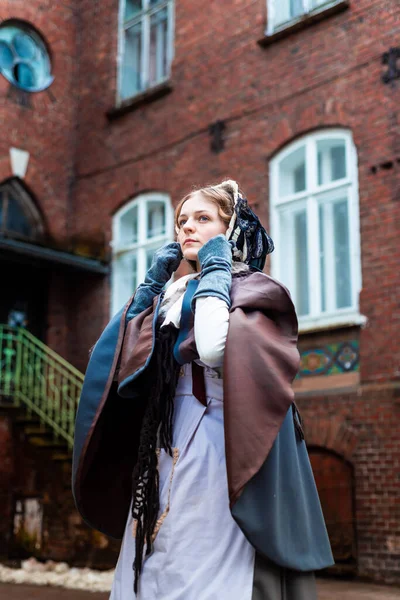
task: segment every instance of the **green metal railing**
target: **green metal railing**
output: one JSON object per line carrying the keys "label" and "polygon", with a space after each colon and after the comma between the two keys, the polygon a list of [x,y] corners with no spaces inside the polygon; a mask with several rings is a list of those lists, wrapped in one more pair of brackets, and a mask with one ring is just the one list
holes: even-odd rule
{"label": "green metal railing", "polygon": [[0,398],[3,404],[10,404],[14,406],[25,405],[28,416],[37,415],[41,423],[50,427],[56,438],[63,438],[72,449],[75,417],[84,376],[59,355],[44,344],[24,328],[0,325]]}

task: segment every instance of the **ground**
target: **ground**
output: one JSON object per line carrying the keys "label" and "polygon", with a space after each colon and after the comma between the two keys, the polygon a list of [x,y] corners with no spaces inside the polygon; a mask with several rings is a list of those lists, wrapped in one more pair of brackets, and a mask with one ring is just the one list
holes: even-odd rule
{"label": "ground", "polygon": [[[400,600],[400,588],[395,588],[388,586],[379,586],[363,583],[344,582],[325,580],[320,580],[318,584],[319,591],[318,600],[356,600]],[[110,594],[106,593],[95,593],[65,589],[53,587],[47,587],[7,584],[0,584],[0,600],[108,600]]]}

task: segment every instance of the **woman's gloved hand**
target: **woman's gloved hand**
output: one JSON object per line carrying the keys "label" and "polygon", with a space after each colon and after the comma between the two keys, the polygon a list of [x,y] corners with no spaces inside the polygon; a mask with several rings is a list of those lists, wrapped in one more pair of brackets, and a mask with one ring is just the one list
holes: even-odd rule
{"label": "woman's gloved hand", "polygon": [[134,300],[127,314],[127,319],[129,320],[150,306],[155,296],[161,293],[165,285],[179,266],[183,256],[180,244],[176,242],[172,242],[164,245],[155,252],[152,263],[145,277],[144,283],[140,284],[137,289],[135,295]]}
{"label": "woman's gloved hand", "polygon": [[202,297],[213,296],[224,300],[229,307],[231,306],[230,293],[232,278],[231,268],[232,264],[232,250],[234,242],[227,240],[224,234],[219,234],[206,242],[201,248],[198,253],[198,259],[201,267],[200,280],[196,291],[192,298],[191,307],[193,312],[195,308],[195,302],[197,298]]}
{"label": "woman's gloved hand", "polygon": [[146,275],[144,283],[139,287],[146,286],[156,294],[161,292],[164,286],[169,280],[174,272],[178,268],[183,256],[180,244],[177,242],[173,242],[164,245],[155,252],[152,263]]}

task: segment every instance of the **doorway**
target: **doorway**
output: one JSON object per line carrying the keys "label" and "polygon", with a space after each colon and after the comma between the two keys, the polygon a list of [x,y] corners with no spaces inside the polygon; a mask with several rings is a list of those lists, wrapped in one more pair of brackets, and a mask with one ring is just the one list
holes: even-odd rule
{"label": "doorway", "polygon": [[49,271],[45,268],[28,262],[10,260],[5,257],[1,257],[0,268],[2,283],[0,297],[0,324],[6,324],[26,327],[31,333],[45,342]]}

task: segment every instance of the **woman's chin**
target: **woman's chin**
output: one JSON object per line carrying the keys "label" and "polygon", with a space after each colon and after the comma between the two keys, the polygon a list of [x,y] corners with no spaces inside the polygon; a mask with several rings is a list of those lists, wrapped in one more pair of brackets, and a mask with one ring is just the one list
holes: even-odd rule
{"label": "woman's chin", "polygon": [[194,249],[188,248],[183,253],[184,258],[189,261],[196,261],[197,259],[198,249]]}

